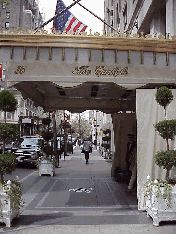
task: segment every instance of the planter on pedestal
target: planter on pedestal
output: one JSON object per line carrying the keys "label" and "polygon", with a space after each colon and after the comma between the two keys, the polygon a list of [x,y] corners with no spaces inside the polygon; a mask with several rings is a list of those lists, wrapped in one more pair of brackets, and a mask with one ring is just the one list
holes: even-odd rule
{"label": "planter on pedestal", "polygon": [[50,159],[46,157],[40,157],[38,160],[38,166],[39,172],[39,176],[46,174],[48,174],[52,176],[56,173],[55,172],[56,161],[54,156]]}
{"label": "planter on pedestal", "polygon": [[171,184],[166,184],[168,183],[157,181],[159,180],[150,181],[150,176],[148,176],[148,180],[146,184],[146,196],[145,194],[146,200],[146,205],[147,217],[151,216],[153,220],[153,225],[155,226],[159,226],[159,222],[164,221],[171,221],[176,220],[176,186],[172,186]]}
{"label": "planter on pedestal", "polygon": [[22,192],[22,184],[16,180],[12,180],[11,182],[10,180],[6,182],[2,185],[1,183],[0,190],[0,222],[4,222],[6,225],[6,227],[10,227],[13,218],[19,218],[19,210],[21,205],[22,199],[21,200]]}

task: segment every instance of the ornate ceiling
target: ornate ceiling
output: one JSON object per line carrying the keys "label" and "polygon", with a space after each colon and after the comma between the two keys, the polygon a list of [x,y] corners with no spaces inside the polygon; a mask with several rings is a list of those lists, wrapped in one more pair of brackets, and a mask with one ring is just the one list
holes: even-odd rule
{"label": "ornate ceiling", "polygon": [[22,94],[26,98],[30,98],[38,105],[43,107],[45,111],[60,110],[67,110],[71,112],[82,112],[86,110],[92,110],[96,109],[106,113],[112,114],[121,111],[134,111],[134,113],[136,109],[135,102],[135,90],[128,90],[117,85],[113,83],[107,83],[87,82],[77,86],[78,87],[72,87],[64,88],[52,82],[38,81],[24,81],[16,84],[15,86]]}

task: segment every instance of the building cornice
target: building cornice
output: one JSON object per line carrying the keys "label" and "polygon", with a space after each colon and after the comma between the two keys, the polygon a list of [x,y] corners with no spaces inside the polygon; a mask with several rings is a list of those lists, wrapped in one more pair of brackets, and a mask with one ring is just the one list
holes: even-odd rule
{"label": "building cornice", "polygon": [[139,35],[129,36],[123,33],[119,34],[104,36],[100,36],[96,32],[95,36],[91,35],[65,35],[43,34],[20,34],[0,33],[0,46],[2,47],[6,46],[11,47],[45,47],[78,48],[101,49],[105,49],[109,50],[113,49],[122,50],[141,51],[162,52],[176,53],[176,36],[166,39],[162,36],[157,37],[157,35],[153,39],[152,35],[140,36]]}

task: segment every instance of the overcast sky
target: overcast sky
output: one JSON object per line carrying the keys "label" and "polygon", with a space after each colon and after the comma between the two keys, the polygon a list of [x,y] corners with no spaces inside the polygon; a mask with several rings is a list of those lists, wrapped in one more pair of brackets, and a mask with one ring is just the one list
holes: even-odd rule
{"label": "overcast sky", "polygon": [[[70,9],[70,10],[73,15],[79,20],[83,23],[88,26],[88,29],[85,31],[88,31],[88,33],[91,28],[93,32],[98,32],[102,33],[103,27],[103,23],[88,12],[78,5],[77,4]],[[103,19],[104,19],[104,1],[102,0],[81,0],[80,3]],[[40,11],[45,13],[45,21],[46,21],[54,16],[55,13],[57,0],[39,0],[40,4]],[[72,3],[73,3],[73,0],[63,0],[63,1],[67,7],[68,6]],[[46,25],[45,28],[46,30],[51,31],[48,29],[52,28],[53,23],[49,23],[46,29]]]}

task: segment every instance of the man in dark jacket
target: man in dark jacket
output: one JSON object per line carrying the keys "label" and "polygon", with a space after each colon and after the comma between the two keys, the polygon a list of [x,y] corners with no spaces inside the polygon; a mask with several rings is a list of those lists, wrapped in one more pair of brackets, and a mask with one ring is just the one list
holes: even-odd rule
{"label": "man in dark jacket", "polygon": [[128,134],[128,139],[127,148],[126,157],[127,169],[127,173],[130,174],[131,174],[130,170],[129,170],[131,163],[129,161],[131,154],[136,147],[136,141],[134,139],[134,134]]}
{"label": "man in dark jacket", "polygon": [[[136,170],[133,164],[136,164],[136,162],[134,162],[130,161],[135,159],[133,159],[133,153],[136,157],[136,141],[134,139],[134,134],[128,134],[128,138],[129,140],[127,144],[126,160],[127,166],[127,171],[128,175],[132,176],[131,175],[131,170],[133,172],[133,169],[131,168],[134,168],[134,172]],[[128,192],[131,193],[131,189],[129,189],[124,192]],[[136,161],[136,159],[134,160]],[[132,173],[133,174],[135,173]]]}

